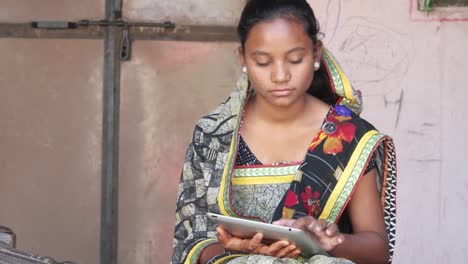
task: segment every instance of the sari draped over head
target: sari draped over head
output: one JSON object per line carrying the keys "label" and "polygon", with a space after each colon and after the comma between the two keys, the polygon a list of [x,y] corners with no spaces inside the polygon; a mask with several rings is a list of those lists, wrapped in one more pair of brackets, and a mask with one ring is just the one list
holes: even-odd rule
{"label": "sari draped over head", "polygon": [[[302,162],[285,166],[271,165],[267,166],[236,166],[236,159],[241,138],[239,133],[244,105],[251,93],[247,76],[242,75],[235,88],[228,98],[213,111],[199,120],[194,130],[192,140],[187,151],[179,187],[173,248],[172,263],[197,263],[200,255],[206,247],[217,242],[215,224],[207,220],[207,212],[268,222],[282,218],[296,218],[308,215],[331,222],[337,223],[346,218],[346,207],[359,181],[363,177],[370,162],[375,163],[377,180],[390,246],[390,263],[393,254],[396,228],[396,164],[394,146],[391,138],[378,132],[371,124],[358,116],[362,110],[361,93],[353,89],[349,81],[329,51],[323,48],[322,64],[325,68],[333,91],[338,97],[337,103],[331,107],[318,133],[311,135],[311,142],[307,150],[307,154]],[[224,263],[241,259],[242,254],[227,252],[212,259],[211,263]],[[277,262],[281,263],[298,263],[296,262]],[[308,258],[302,258],[303,263]],[[251,263],[246,261],[238,263]]]}

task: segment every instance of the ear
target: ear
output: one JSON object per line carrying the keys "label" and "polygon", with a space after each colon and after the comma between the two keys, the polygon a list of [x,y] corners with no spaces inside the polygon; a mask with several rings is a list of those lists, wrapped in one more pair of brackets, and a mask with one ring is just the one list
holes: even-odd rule
{"label": "ear", "polygon": [[241,46],[238,49],[238,53],[240,65],[242,66],[246,66],[245,56],[244,55],[244,51]]}
{"label": "ear", "polygon": [[317,41],[316,45],[315,43],[314,52],[314,61],[321,61],[322,57],[322,51],[323,45],[322,41],[318,40]]}

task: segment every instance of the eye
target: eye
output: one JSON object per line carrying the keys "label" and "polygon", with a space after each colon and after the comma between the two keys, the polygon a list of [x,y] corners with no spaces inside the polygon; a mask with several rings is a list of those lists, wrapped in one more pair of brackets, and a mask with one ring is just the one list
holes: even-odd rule
{"label": "eye", "polygon": [[292,64],[299,64],[303,61],[302,57],[301,59],[295,60],[290,60],[289,62]]}
{"label": "eye", "polygon": [[261,67],[265,67],[269,65],[269,62],[264,62],[266,63],[261,62],[263,63],[259,62],[256,62],[257,66]]}

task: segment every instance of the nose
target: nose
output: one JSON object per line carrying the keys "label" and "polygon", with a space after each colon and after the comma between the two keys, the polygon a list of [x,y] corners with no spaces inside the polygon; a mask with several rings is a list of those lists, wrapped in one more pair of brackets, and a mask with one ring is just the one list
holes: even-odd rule
{"label": "nose", "polygon": [[275,65],[271,74],[271,78],[272,82],[277,83],[283,83],[288,82],[291,78],[291,76],[289,70],[283,63]]}

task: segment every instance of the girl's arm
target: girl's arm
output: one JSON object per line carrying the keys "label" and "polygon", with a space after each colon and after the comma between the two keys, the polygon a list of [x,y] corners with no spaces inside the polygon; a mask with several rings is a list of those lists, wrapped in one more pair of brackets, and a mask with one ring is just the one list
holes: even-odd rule
{"label": "girl's arm", "polygon": [[344,234],[344,239],[343,243],[335,247],[330,253],[335,256],[343,257],[351,260],[357,263],[387,263],[389,258],[389,250],[388,237],[385,225],[383,209],[381,204],[380,195],[377,188],[376,176],[376,170],[374,169],[362,177],[356,188],[348,205],[349,213],[353,230],[353,234]]}

